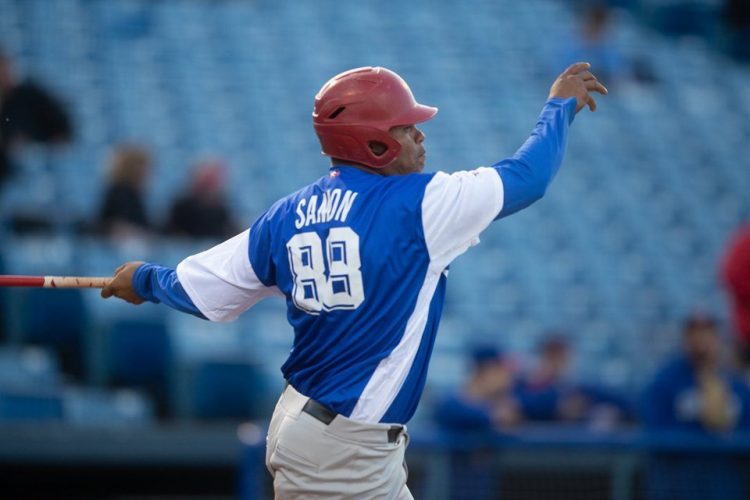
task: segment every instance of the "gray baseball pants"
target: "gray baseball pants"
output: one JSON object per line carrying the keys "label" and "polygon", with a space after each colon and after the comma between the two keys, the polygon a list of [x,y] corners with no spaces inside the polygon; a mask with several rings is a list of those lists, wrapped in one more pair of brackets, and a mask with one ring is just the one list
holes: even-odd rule
{"label": "gray baseball pants", "polygon": [[337,415],[328,425],[302,410],[309,399],[289,385],[282,394],[275,408],[267,437],[266,466],[273,477],[274,491],[276,500],[297,499],[390,499],[405,500],[413,498],[406,485],[407,473],[404,464],[404,454],[409,439],[404,429],[395,439],[387,435],[392,426],[385,424],[366,424]]}

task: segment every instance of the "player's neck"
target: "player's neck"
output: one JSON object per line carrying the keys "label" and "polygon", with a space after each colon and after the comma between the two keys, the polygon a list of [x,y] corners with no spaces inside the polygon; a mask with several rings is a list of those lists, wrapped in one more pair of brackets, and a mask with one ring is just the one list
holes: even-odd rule
{"label": "player's neck", "polygon": [[390,175],[383,169],[378,169],[354,162],[336,159],[332,159],[330,164],[334,167],[341,166],[348,166],[356,168],[367,173],[384,176]]}

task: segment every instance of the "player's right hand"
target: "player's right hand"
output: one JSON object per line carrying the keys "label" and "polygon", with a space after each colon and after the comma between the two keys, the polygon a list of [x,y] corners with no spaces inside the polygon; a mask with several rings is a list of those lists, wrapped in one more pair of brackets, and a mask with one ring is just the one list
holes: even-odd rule
{"label": "player's right hand", "polygon": [[135,291],[133,284],[133,275],[136,269],[145,263],[141,261],[135,261],[123,264],[116,269],[112,280],[108,286],[104,287],[101,291],[101,297],[105,299],[114,296],[136,305],[143,303],[144,301]]}
{"label": "player's right hand", "polygon": [[597,107],[596,102],[590,92],[597,92],[603,95],[607,95],[608,91],[589,70],[591,66],[588,62],[580,62],[572,65],[565,70],[555,81],[550,90],[549,99],[554,97],[566,99],[571,97],[575,97],[577,101],[576,113],[581,110],[584,106],[588,105],[591,111],[595,111]]}

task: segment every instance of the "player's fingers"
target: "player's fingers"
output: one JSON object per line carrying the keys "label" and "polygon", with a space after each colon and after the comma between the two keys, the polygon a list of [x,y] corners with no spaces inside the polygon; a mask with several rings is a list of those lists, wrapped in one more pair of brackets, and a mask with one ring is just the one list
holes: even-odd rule
{"label": "player's fingers", "polygon": [[589,92],[594,91],[599,93],[603,95],[607,95],[608,91],[606,87],[602,84],[596,80],[591,80],[584,82],[586,88]]}
{"label": "player's fingers", "polygon": [[588,98],[587,103],[589,107],[590,111],[594,112],[597,108],[597,104],[595,99],[590,95],[588,95]]}
{"label": "player's fingers", "polygon": [[570,66],[563,72],[561,76],[575,75],[584,70],[588,70],[591,66],[589,62],[578,62]]}
{"label": "player's fingers", "polygon": [[139,305],[143,303],[144,301],[141,297],[136,294],[132,293],[123,293],[120,295],[118,295],[118,297],[127,302],[135,305]]}
{"label": "player's fingers", "polygon": [[126,263],[121,265],[114,271],[113,277],[114,276],[115,276],[121,272],[126,266],[127,265]]}
{"label": "player's fingers", "polygon": [[587,70],[577,74],[578,77],[585,81],[593,80],[597,80],[596,76],[590,71]]}
{"label": "player's fingers", "polygon": [[112,292],[111,286],[107,286],[103,288],[102,289],[100,293],[101,297],[106,299],[112,296],[113,294],[113,290]]}

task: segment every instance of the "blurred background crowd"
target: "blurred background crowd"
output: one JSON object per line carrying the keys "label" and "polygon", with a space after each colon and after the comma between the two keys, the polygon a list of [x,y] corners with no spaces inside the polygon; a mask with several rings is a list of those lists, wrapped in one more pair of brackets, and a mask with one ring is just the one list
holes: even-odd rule
{"label": "blurred background crowd", "polygon": [[[622,486],[614,479],[565,496],[566,485],[556,481],[553,498],[629,498],[628,491],[644,491],[647,498],[745,498],[750,419],[750,3],[744,0],[476,1],[382,2],[195,0],[0,0],[0,272],[8,274],[110,275],[125,260],[152,260],[169,266],[244,229],[275,200],[317,178],[328,169],[310,124],[313,95],[330,76],[354,66],[383,65],[403,74],[420,101],[441,107],[437,119],[425,125],[428,170],[454,171],[489,164],[513,153],[530,131],[553,77],[573,61],[587,60],[610,91],[595,114],[577,117],[564,166],[543,201],[489,229],[478,247],[451,267],[451,284],[422,404],[413,424],[416,448],[412,490],[432,498],[531,498],[544,484],[499,473],[497,456],[503,445],[455,446],[473,436],[554,442],[557,436],[576,436],[578,447],[589,449],[592,440],[617,448],[636,431],[659,436],[682,433],[673,448],[648,454]],[[114,465],[128,463],[100,430],[117,428],[149,462],[186,465],[179,446],[165,447],[158,460],[147,444],[181,428],[190,429],[192,466],[232,472],[188,487],[193,492],[254,495],[257,455],[246,460],[241,483],[233,478],[241,463],[236,446],[262,447],[262,431],[236,423],[267,419],[283,382],[278,369],[292,344],[282,302],[267,300],[231,325],[215,325],[156,306],[103,302],[95,291],[0,290],[0,472],[17,478],[9,487],[27,488],[41,465],[52,471],[70,456],[53,451],[49,442],[65,442],[84,465],[108,456]],[[450,475],[433,472],[430,456],[449,455]],[[710,440],[722,449],[699,454],[689,436]],[[74,478],[50,475],[64,488],[81,488]],[[29,441],[19,429],[31,429],[48,440]]]}

